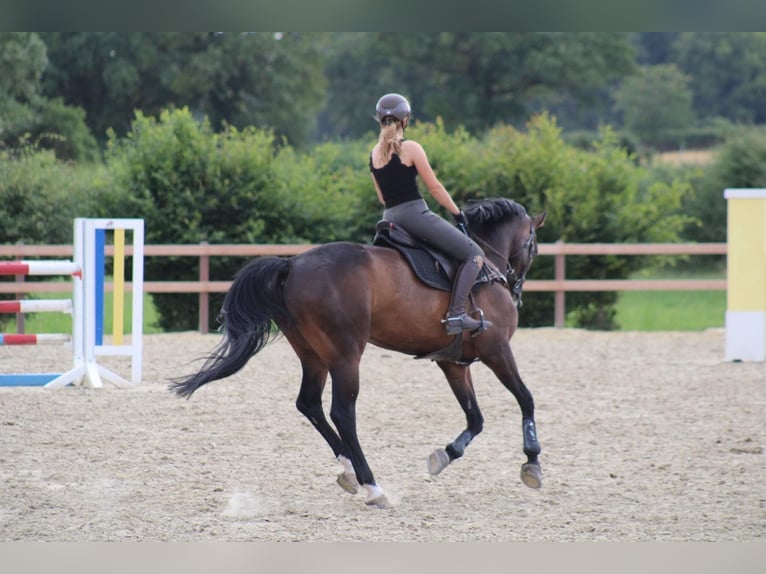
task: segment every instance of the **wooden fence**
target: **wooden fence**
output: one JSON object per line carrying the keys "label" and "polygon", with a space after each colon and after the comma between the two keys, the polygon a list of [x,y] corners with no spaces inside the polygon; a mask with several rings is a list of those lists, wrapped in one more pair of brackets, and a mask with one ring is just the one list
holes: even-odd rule
{"label": "wooden fence", "polygon": [[[554,326],[564,327],[566,311],[565,297],[567,292],[583,291],[712,290],[727,290],[726,279],[684,279],[566,280],[566,257],[580,255],[609,255],[622,256],[655,255],[724,255],[728,252],[726,243],[678,244],[640,244],[569,243],[559,242],[539,245],[539,255],[554,257],[554,280],[530,280],[525,283],[524,290],[554,292]],[[210,280],[210,258],[218,256],[286,256],[295,255],[311,249],[314,245],[298,244],[270,245],[260,244],[235,245],[202,243],[197,245],[145,245],[145,257],[195,257],[199,259],[199,279],[195,281],[144,281],[144,290],[149,293],[195,293],[199,295],[199,332],[208,333],[209,294],[228,291],[231,281]],[[0,259],[49,258],[72,258],[72,245],[0,245]],[[71,282],[25,282],[23,277],[17,277],[15,282],[0,282],[0,293],[21,295],[34,292],[71,292]],[[23,322],[19,316],[16,327],[23,331]],[[131,255],[130,249],[126,249],[126,254]]]}

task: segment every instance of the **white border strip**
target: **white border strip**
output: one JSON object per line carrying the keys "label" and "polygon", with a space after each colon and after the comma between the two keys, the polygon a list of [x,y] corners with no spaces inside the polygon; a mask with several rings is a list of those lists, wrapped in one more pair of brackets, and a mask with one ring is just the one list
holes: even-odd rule
{"label": "white border strip", "polygon": [[756,311],[727,311],[725,315],[726,345],[725,358],[729,361],[748,361],[761,362],[766,361],[766,312]]}
{"label": "white border strip", "polygon": [[724,190],[724,199],[766,199],[766,189],[742,189],[734,188]]}

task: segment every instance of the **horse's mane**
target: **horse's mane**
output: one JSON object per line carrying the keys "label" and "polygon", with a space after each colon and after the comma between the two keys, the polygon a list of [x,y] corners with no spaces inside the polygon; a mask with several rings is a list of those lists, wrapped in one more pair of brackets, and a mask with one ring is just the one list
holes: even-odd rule
{"label": "horse's mane", "polygon": [[518,203],[510,199],[504,198],[491,198],[487,199],[471,201],[464,210],[465,215],[470,225],[484,225],[498,222],[508,218],[522,217],[527,215],[525,208]]}

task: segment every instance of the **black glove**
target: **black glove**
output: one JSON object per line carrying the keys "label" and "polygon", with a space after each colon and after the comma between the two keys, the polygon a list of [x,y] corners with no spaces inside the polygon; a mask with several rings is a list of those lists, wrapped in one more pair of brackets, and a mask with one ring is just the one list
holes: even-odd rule
{"label": "black glove", "polygon": [[462,210],[457,213],[458,214],[452,214],[457,226],[465,235],[469,235],[468,228],[468,223],[465,215]]}

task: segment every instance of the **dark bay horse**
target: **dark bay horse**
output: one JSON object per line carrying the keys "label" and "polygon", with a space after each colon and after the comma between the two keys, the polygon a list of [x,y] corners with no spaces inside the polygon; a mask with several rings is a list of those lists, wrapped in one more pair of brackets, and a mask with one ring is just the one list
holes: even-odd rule
{"label": "dark bay horse", "polygon": [[[170,388],[182,397],[189,397],[202,385],[235,374],[281,330],[302,364],[302,379],[296,405],[327,442],[343,468],[337,482],[352,494],[362,485],[367,493],[366,504],[385,507],[389,501],[376,483],[357,438],[355,408],[360,386],[359,371],[361,357],[368,342],[383,348],[416,356],[426,355],[448,346],[454,337],[448,336],[441,321],[448,307],[449,293],[432,289],[418,280],[403,257],[391,248],[343,242],[325,244],[291,258],[266,257],[253,260],[239,271],[222,305],[223,337],[196,374],[173,381]],[[536,229],[543,225],[547,212],[531,217],[521,205],[505,198],[478,201],[464,210],[472,237],[484,248],[487,258],[506,279],[476,288],[473,297],[493,326],[474,336],[467,332],[459,335],[459,360],[436,360],[466,416],[467,428],[444,448],[437,449],[428,458],[428,471],[435,475],[464,453],[465,448],[483,429],[483,417],[477,404],[469,366],[475,359],[487,365],[518,401],[522,417],[523,450],[527,457],[521,471],[522,482],[533,489],[541,487],[540,446],[536,435],[533,397],[523,382],[510,347],[510,339],[517,328],[521,289],[527,272],[537,252]],[[332,400],[329,423],[322,408],[322,396],[329,373],[332,383]]]}

